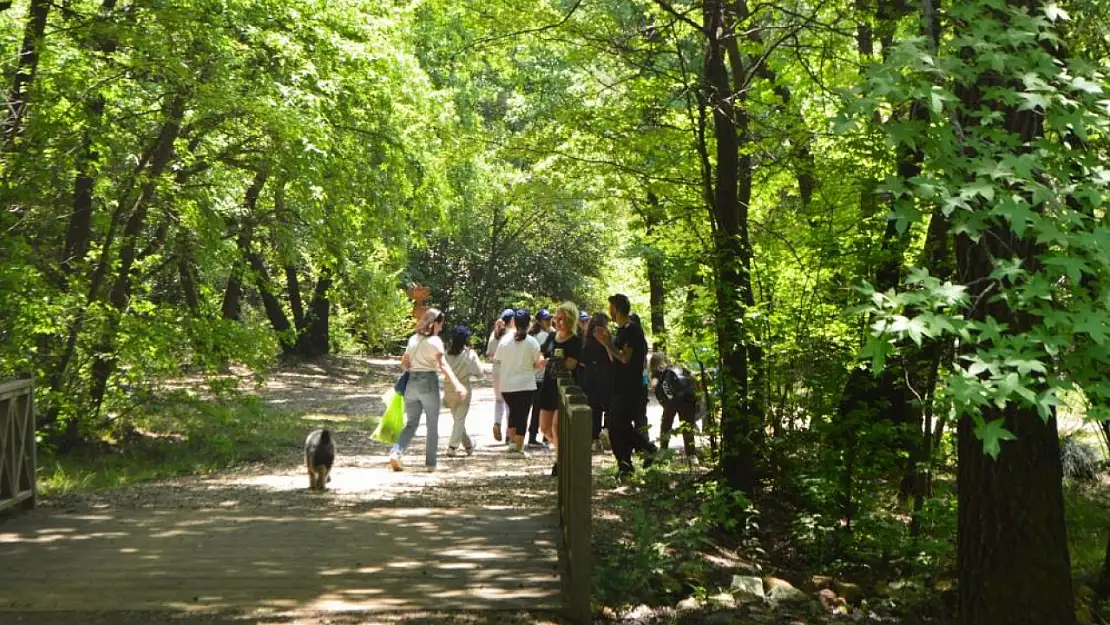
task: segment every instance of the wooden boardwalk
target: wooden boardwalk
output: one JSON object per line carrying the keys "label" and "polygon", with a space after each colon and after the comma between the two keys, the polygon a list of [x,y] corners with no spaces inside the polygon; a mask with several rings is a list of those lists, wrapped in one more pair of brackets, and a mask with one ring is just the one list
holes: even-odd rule
{"label": "wooden boardwalk", "polygon": [[6,611],[215,610],[290,613],[402,610],[451,610],[558,609],[560,605],[555,512],[490,508],[463,509],[378,508],[360,512],[328,511],[322,516],[260,514],[225,510],[128,509],[125,513],[31,514],[0,522],[0,614]]}
{"label": "wooden boardwalk", "polygon": [[[322,414],[338,425],[339,457],[328,492],[309,492],[299,449],[280,459],[238,470],[140,483],[124,488],[45,499],[38,510],[0,517],[0,623],[43,625],[213,625],[236,624],[461,623],[499,625],[564,621],[559,558],[555,482],[548,474],[554,457],[543,451],[525,459],[509,456],[488,434],[492,428],[492,393],[488,387],[476,388],[468,427],[478,446],[473,457],[440,458],[440,472],[422,473],[425,427],[419,430],[403,474],[388,471],[385,447],[368,440],[368,430],[344,419],[381,410],[361,384],[319,377],[284,376],[286,396],[267,390],[267,397],[275,403],[317,398],[303,408],[309,419]],[[446,443],[452,420],[444,413],[438,421],[441,445]],[[443,615],[465,613],[463,621]]]}

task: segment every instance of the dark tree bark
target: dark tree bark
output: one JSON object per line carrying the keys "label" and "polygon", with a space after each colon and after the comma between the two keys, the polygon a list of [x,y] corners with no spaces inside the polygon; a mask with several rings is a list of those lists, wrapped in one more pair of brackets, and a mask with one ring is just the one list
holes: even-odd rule
{"label": "dark tree bark", "polygon": [[[77,262],[84,258],[88,251],[91,237],[91,225],[94,212],[95,165],[100,156],[95,146],[95,137],[100,128],[106,108],[106,99],[99,90],[95,90],[85,103],[85,124],[81,144],[75,159],[75,170],[73,210],[67,230],[66,242],[61,263],[63,274],[68,277],[75,271]],[[114,37],[94,36],[91,47],[95,53],[108,54],[115,50],[118,44]],[[117,0],[103,0],[97,20],[97,26],[107,19],[117,4]]]}
{"label": "dark tree bark", "polygon": [[92,97],[86,107],[86,128],[76,160],[76,173],[74,187],[73,211],[67,230],[67,236],[61,266],[64,274],[72,275],[77,262],[87,254],[91,237],[91,226],[94,209],[93,193],[95,182],[93,172],[93,165],[98,158],[98,152],[94,146],[91,126],[98,126],[105,109],[105,99],[97,95]]}
{"label": "dark tree bark", "polygon": [[[657,249],[648,254],[646,265],[649,290],[650,325],[654,340],[653,351],[666,351],[665,336],[665,312],[666,312],[663,259],[660,250]],[[644,213],[645,231],[650,242],[658,225],[661,208],[658,197],[652,192],[648,192],[647,197],[648,208]]]}
{"label": "dark tree bark", "polygon": [[[295,337],[288,319],[278,299],[274,294],[269,272],[261,255],[255,251],[251,241],[250,227],[237,238],[237,247],[250,268],[265,311],[272,328],[277,333],[284,355],[292,355],[295,351]],[[258,199],[268,178],[268,172],[259,171],[245,193],[245,206],[248,216],[255,214]]]}
{"label": "dark tree bark", "polygon": [[[286,262],[283,267],[286,280],[286,284],[294,325],[298,333],[305,328],[305,315],[296,265],[291,262]],[[285,197],[286,181],[282,180],[276,185],[274,193],[275,219],[276,224],[283,224],[292,222],[285,206]],[[293,258],[288,250],[284,249],[282,238],[275,229],[273,236],[273,244],[282,258]]]}
{"label": "dark tree bark", "polygon": [[[990,403],[981,412],[987,422],[1000,419],[1017,440],[1004,442],[997,460],[984,454],[972,420],[964,416],[958,424],[958,517],[959,625],[1071,625],[1075,620],[1062,488],[1062,474],[1056,419],[1042,420],[1036,409],[1010,402],[1001,409]],[[965,233],[956,237],[959,281],[967,286],[972,307],[968,317],[979,322],[991,317],[1017,335],[1032,330],[1038,321],[1032,315],[1011,308],[1009,299],[990,296],[1003,284],[991,276],[996,258],[1018,259],[1026,270],[1034,273],[1041,268],[1038,256],[1045,248],[1030,238],[1018,237],[1005,221],[997,217],[975,241]],[[1043,134],[1041,112],[1034,110],[1020,110],[990,97],[993,88],[1023,89],[1022,84],[987,71],[973,84],[958,84],[955,91],[965,112],[958,119],[964,132],[973,132],[982,119],[970,113],[989,109],[1001,113],[997,128],[1018,136],[1025,147]],[[1010,1],[1009,5],[1036,15],[1039,4],[1036,0]],[[968,63],[976,63],[976,51],[968,47],[960,52]],[[975,25],[957,22],[958,35],[967,34]],[[973,159],[977,154],[969,146],[964,154]],[[1005,13],[997,12],[991,18],[1005,21]]]}
{"label": "dark tree bark", "polygon": [[[284,352],[288,356],[294,352],[295,338],[291,336],[292,328],[279,300],[272,291],[270,275],[261,256],[248,244],[239,246],[241,251],[247,260],[255,279],[255,284],[263,303],[263,307],[274,331],[277,333]],[[245,238],[239,240],[246,242]]]}
{"label": "dark tree bark", "polygon": [[3,142],[0,152],[6,153],[12,151],[18,137],[22,132],[30,100],[29,92],[35,76],[43,44],[43,38],[49,15],[53,3],[49,0],[31,0],[18,62],[7,97],[7,112],[3,124]]}
{"label": "dark tree bark", "polygon": [[330,302],[328,294],[333,283],[332,273],[331,269],[324,269],[317,281],[306,319],[306,328],[298,335],[297,353],[302,356],[310,358],[318,357],[330,353]]}
{"label": "dark tree bark", "polygon": [[225,319],[239,321],[241,312],[240,303],[242,292],[241,274],[242,268],[240,263],[236,262],[230,273],[224,292],[221,305],[221,316]]}
{"label": "dark tree bark", "polygon": [[173,145],[180,132],[187,100],[184,94],[177,94],[172,96],[165,110],[166,119],[156,141],[146,179],[134,201],[130,216],[124,229],[116,276],[109,294],[108,300],[113,310],[95,353],[91,371],[90,397],[95,415],[99,413],[109,379],[115,370],[116,362],[114,356],[116,332],[130,299],[133,265],[139,253],[139,237],[146,223],[149,205],[157,187],[158,179],[166,169],[173,155]]}
{"label": "dark tree bark", "polygon": [[188,239],[188,235],[182,231],[178,236],[177,252],[176,256],[179,280],[182,290],[182,294],[191,315],[195,318],[201,317],[200,299],[196,264],[193,251],[193,246]]}
{"label": "dark tree bark", "polygon": [[[707,0],[703,5],[703,34],[707,40],[704,68],[704,86],[713,116],[713,131],[716,142],[716,167],[714,173],[713,211],[717,227],[713,238],[715,255],[718,347],[723,366],[722,385],[721,458],[724,477],[730,486],[754,496],[759,482],[757,472],[762,424],[747,411],[748,387],[748,357],[743,328],[739,321],[744,317],[746,300],[750,294],[749,257],[747,247],[747,203],[741,199],[741,164],[739,136],[746,132],[747,118],[743,107],[735,107],[726,61],[726,38],[731,38],[725,4],[720,0]],[[747,184],[750,193],[750,177]]]}
{"label": "dark tree bark", "polygon": [[306,320],[300,290],[300,286],[295,266],[287,264],[284,268],[290,304],[294,320],[294,326],[298,332],[302,331],[305,327]]}

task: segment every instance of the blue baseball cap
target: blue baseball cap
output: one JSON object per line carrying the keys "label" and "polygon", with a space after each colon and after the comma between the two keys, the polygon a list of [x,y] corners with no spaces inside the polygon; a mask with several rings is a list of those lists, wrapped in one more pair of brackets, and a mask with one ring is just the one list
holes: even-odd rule
{"label": "blue baseball cap", "polygon": [[463,340],[469,340],[472,335],[471,330],[466,326],[461,324],[454,327],[454,333],[459,336],[463,337]]}
{"label": "blue baseball cap", "polygon": [[509,321],[514,316],[516,311],[510,308],[507,308],[502,311],[500,318],[504,321]]}
{"label": "blue baseball cap", "polygon": [[518,328],[522,327],[527,326],[531,319],[528,309],[520,308],[515,311],[514,315],[514,319],[516,323]]}
{"label": "blue baseball cap", "polygon": [[551,318],[550,312],[545,309],[540,309],[536,315],[536,319],[541,320],[546,320]]}

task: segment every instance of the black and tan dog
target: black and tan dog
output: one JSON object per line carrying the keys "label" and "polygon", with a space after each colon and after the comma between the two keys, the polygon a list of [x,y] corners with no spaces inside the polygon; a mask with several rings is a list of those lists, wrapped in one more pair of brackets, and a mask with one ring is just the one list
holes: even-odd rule
{"label": "black and tan dog", "polygon": [[329,429],[311,431],[305,442],[305,460],[310,482],[310,488],[316,490],[324,490],[330,479],[330,474],[334,461],[336,450]]}

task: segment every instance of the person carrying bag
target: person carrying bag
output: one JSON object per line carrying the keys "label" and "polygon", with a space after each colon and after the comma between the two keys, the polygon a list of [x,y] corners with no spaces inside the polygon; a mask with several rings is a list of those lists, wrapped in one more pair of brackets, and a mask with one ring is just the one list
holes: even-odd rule
{"label": "person carrying bag", "polygon": [[402,457],[419,427],[422,414],[427,414],[426,467],[428,471],[435,471],[437,464],[438,438],[438,420],[440,409],[440,395],[439,372],[445,376],[461,397],[467,395],[467,389],[461,384],[444,358],[445,348],[439,336],[445,322],[445,315],[438,309],[430,308],[424,315],[414,334],[410,339],[402,360],[402,366],[408,374],[404,390],[404,408],[406,422],[391,452],[389,460],[390,467],[395,471],[403,471]]}

